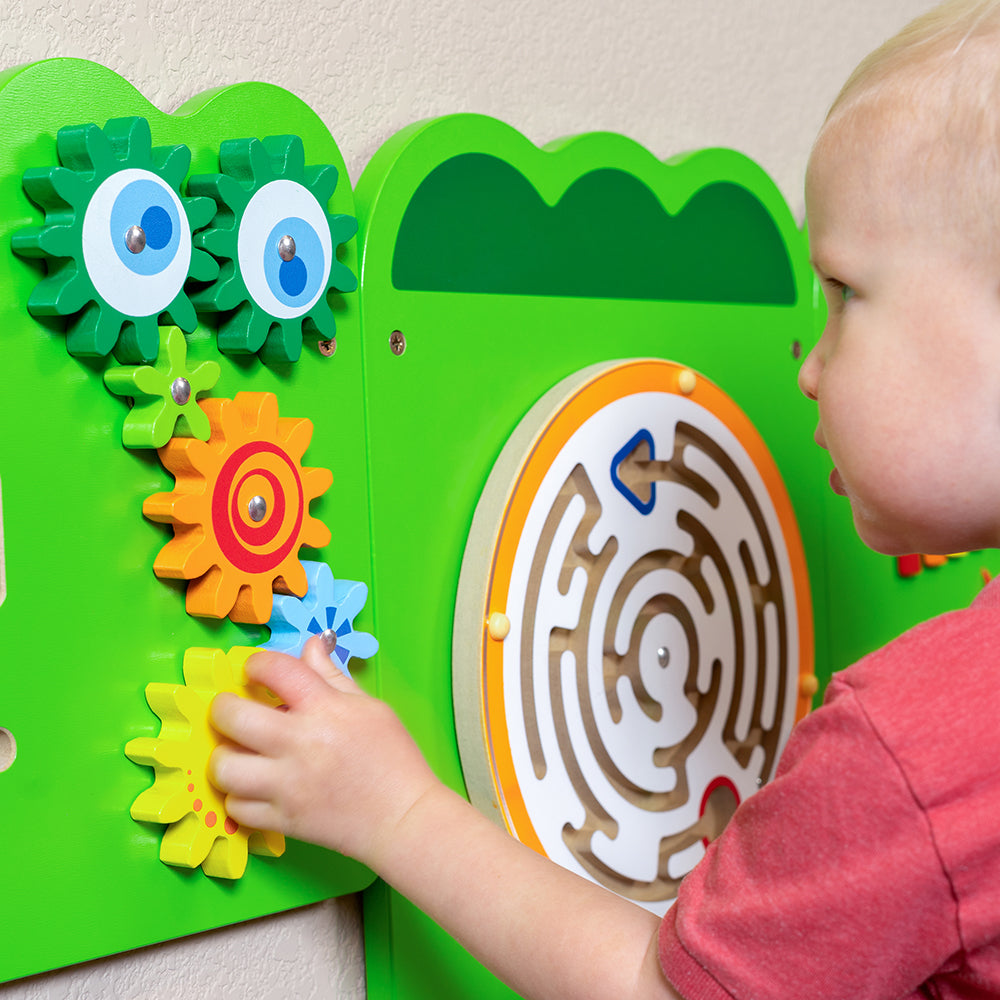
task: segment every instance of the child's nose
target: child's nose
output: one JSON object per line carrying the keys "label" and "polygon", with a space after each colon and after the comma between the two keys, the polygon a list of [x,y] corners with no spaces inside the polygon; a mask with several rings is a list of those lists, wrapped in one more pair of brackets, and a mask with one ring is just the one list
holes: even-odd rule
{"label": "child's nose", "polygon": [[822,362],[819,351],[819,344],[816,344],[810,351],[800,367],[798,378],[799,388],[806,397],[814,401],[818,398],[818,384],[820,373],[822,369]]}

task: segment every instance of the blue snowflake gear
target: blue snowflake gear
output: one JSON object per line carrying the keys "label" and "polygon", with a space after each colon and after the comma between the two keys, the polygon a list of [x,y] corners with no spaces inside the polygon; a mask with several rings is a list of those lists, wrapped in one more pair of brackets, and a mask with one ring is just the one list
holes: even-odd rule
{"label": "blue snowflake gear", "polygon": [[307,639],[331,628],[337,637],[337,644],[330,657],[343,672],[351,676],[347,664],[351,658],[365,659],[377,653],[379,643],[371,634],[354,630],[353,620],[366,604],[368,589],[363,582],[335,579],[328,564],[302,560],[309,586],[303,598],[275,594],[272,615],[267,624],[272,636],[261,648],[300,656]]}

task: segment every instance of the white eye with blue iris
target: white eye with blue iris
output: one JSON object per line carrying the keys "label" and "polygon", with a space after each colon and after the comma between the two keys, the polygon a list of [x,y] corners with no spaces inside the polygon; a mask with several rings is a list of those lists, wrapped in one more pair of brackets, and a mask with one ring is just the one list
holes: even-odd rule
{"label": "white eye with blue iris", "polygon": [[158,314],[166,309],[181,291],[188,275],[192,250],[189,224],[179,196],[167,183],[154,173],[140,169],[125,169],[112,174],[97,189],[87,206],[82,229],[83,256],[89,278],[104,301],[123,315],[141,317]]}
{"label": "white eye with blue iris", "polygon": [[317,303],[328,287],[333,251],[328,217],[323,207],[306,187],[290,180],[280,179],[266,184],[254,194],[243,213],[238,234],[238,257],[241,274],[251,297],[266,312],[280,320],[301,317]]}

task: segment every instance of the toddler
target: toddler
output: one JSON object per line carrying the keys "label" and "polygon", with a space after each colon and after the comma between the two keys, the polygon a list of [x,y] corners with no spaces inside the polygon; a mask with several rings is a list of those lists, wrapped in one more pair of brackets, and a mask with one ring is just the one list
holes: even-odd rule
{"label": "toddler", "polygon": [[[681,887],[677,902],[663,919],[553,864],[511,838],[435,778],[393,712],[335,669],[319,635],[307,645],[302,660],[261,652],[248,661],[249,675],[285,700],[285,712],[221,694],[213,704],[213,723],[231,742],[212,756],[212,780],[228,794],[227,810],[238,822],[312,841],[358,858],[429,914],[518,992],[528,998],[648,997],[718,1000],[1000,997],[1000,585],[994,583],[967,609],[926,622],[834,678],[823,706],[799,724],[788,743],[775,780],[747,800]],[[941,553],[1000,546],[1000,238],[1000,60],[1000,0],[951,0],[917,21],[863,62],[840,94],[816,142],[807,173],[806,196],[814,268],[825,289],[829,316],[822,338],[801,367],[800,388],[819,408],[816,441],[833,459],[830,487],[847,499],[861,539],[884,554]]]}

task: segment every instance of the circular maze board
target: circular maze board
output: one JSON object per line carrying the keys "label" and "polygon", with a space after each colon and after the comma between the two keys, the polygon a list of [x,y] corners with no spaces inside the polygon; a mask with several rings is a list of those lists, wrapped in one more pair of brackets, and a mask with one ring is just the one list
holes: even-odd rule
{"label": "circular maze board", "polygon": [[661,914],[672,903],[679,881],[698,862],[740,803],[770,779],[793,723],[809,706],[799,681],[812,675],[812,623],[805,562],[792,508],[772,458],[750,421],[727,395],[702,376],[669,361],[639,360],[604,364],[578,372],[547,393],[524,418],[498,458],[477,507],[461,571],[454,632],[454,696],[463,770],[472,800],[523,842],[563,865]]}

